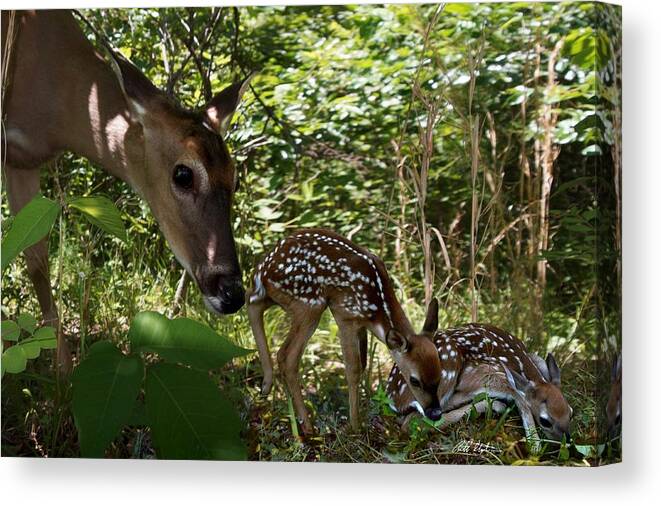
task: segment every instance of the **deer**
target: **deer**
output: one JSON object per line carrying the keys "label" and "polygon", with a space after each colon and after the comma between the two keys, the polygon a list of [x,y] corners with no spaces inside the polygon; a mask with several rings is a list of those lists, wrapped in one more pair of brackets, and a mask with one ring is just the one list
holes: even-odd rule
{"label": "deer", "polygon": [[615,439],[621,434],[622,416],[622,356],[620,352],[615,358],[612,365],[610,378],[611,382],[610,391],[606,407],[606,416],[608,433],[609,439]]}
{"label": "deer", "polygon": [[[391,409],[406,417],[418,411],[433,420],[444,419],[448,424],[460,421],[472,408],[472,402],[475,396],[485,392],[493,402],[492,408],[497,412],[503,412],[506,402],[513,401],[519,410],[526,435],[533,443],[533,448],[538,448],[537,429],[538,425],[550,440],[570,442],[571,438],[569,427],[573,411],[561,391],[561,372],[553,355],[549,353],[545,360],[533,353],[527,351],[522,341],[503,330],[491,325],[472,323],[466,325],[436,332],[434,339],[441,361],[441,380],[438,392],[439,401],[437,408],[429,410],[423,405],[419,405],[407,389],[396,364],[392,367],[385,390],[391,401]],[[474,405],[478,412],[484,412],[487,408],[487,401],[483,400]]]}
{"label": "deer", "polygon": [[421,404],[434,408],[438,382],[441,373],[439,356],[431,339],[432,332],[424,331],[438,325],[432,321],[437,308],[430,309],[431,319],[424,324],[422,334],[416,334],[396,296],[394,287],[382,260],[375,255],[332,231],[314,228],[301,230],[280,241],[257,266],[254,273],[254,287],[246,293],[247,312],[256,343],[263,373],[261,393],[268,396],[273,384],[273,366],[264,327],[264,314],[267,309],[276,305],[284,309],[292,322],[286,339],[277,353],[277,363],[304,435],[311,435],[314,431],[312,421],[304,403],[299,377],[300,360],[305,347],[318,325],[324,311],[329,308],[338,327],[348,389],[350,423],[352,430],[359,431],[359,380],[367,362],[367,330],[385,344],[407,383],[411,393]]}
{"label": "deer", "polygon": [[[3,61],[3,155],[2,170],[11,213],[16,214],[40,191],[40,171],[65,150],[86,158],[112,175],[128,183],[148,204],[175,257],[198,286],[208,309],[220,315],[234,313],[244,305],[245,295],[230,220],[230,212],[237,181],[235,166],[223,137],[250,79],[234,83],[218,93],[200,110],[189,110],[182,107],[155,86],[137,67],[106,43],[109,62],[88,40],[71,12],[62,10],[2,12],[2,55],[8,58],[6,69]],[[60,329],[58,313],[51,288],[46,238],[24,252],[29,276],[34,286],[44,321]],[[71,355],[62,332],[58,332],[57,362],[61,371],[71,370]]]}

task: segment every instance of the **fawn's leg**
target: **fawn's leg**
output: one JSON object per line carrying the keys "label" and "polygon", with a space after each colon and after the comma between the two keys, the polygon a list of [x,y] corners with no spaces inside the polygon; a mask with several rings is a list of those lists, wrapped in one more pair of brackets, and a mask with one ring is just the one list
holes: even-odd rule
{"label": "fawn's leg", "polygon": [[534,417],[526,402],[519,399],[515,398],[515,403],[519,412],[527,441],[530,447],[531,453],[539,453],[541,450],[541,442],[536,427]]}
{"label": "fawn's leg", "polygon": [[360,358],[362,370],[363,372],[367,368],[368,350],[367,329],[363,326],[358,332],[359,345],[360,353]]}
{"label": "fawn's leg", "polygon": [[349,401],[349,410],[351,427],[355,431],[359,431],[360,427],[359,406],[359,389],[360,377],[363,370],[362,360],[363,354],[361,351],[363,338],[366,338],[366,334],[361,331],[361,327],[354,323],[350,322],[344,322],[340,320],[338,324],[340,332],[340,337],[345,367],[345,373],[348,385]]}
{"label": "fawn's leg", "polygon": [[313,433],[313,426],[308,412],[305,406],[300,384],[299,373],[300,360],[305,346],[317,327],[324,309],[323,305],[320,309],[307,305],[289,307],[289,311],[291,318],[291,327],[287,338],[277,354],[279,372],[284,375],[286,385],[297,416],[301,424],[304,434],[308,435]]}
{"label": "fawn's leg", "polygon": [[185,317],[186,315],[186,305],[185,300],[190,277],[185,269],[184,269],[182,274],[177,285],[175,296],[173,303],[173,307],[172,311],[173,317],[180,314]]}
{"label": "fawn's leg", "polygon": [[[71,353],[64,336],[60,329],[58,314],[51,288],[48,255],[48,244],[47,237],[24,251],[29,276],[34,286],[45,324],[55,327],[57,332],[57,363],[60,371],[66,373],[70,372],[72,365]],[[15,216],[40,190],[40,169],[14,169],[5,165],[5,181],[10,209]]]}
{"label": "fawn's leg", "polygon": [[268,395],[271,391],[273,380],[273,365],[267,339],[265,333],[263,315],[265,311],[270,305],[267,301],[263,300],[251,303],[249,300],[250,294],[247,294],[247,310],[250,324],[257,345],[259,357],[263,373],[263,378],[261,390],[262,395]]}

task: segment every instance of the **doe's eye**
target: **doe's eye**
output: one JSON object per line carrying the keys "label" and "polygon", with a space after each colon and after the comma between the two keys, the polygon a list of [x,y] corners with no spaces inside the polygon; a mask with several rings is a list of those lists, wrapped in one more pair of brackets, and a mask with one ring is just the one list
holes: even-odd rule
{"label": "doe's eye", "polygon": [[420,381],[417,377],[411,376],[409,380],[411,385],[414,387],[419,388],[423,387],[422,386]]}
{"label": "doe's eye", "polygon": [[182,164],[175,165],[173,176],[173,180],[176,185],[180,188],[186,190],[190,190],[193,186],[193,172],[191,168],[187,166]]}
{"label": "doe's eye", "polygon": [[539,421],[540,421],[541,426],[547,429],[551,428],[552,424],[548,418],[542,416]]}

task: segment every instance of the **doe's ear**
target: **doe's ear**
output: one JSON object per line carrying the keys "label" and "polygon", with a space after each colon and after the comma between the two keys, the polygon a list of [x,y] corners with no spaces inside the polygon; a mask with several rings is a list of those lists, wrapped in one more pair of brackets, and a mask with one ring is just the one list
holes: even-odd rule
{"label": "doe's ear", "polygon": [[246,79],[232,84],[224,89],[213,97],[207,104],[204,112],[207,120],[211,127],[218,132],[221,136],[226,133],[234,113],[240,102],[243,95],[247,89],[251,80],[257,74],[251,73]]}
{"label": "doe's ear", "polygon": [[142,121],[145,115],[151,101],[161,95],[161,91],[131,62],[118,52],[109,49],[111,60],[111,66],[116,76],[129,107],[129,111],[137,121]]}
{"label": "doe's ear", "polygon": [[511,370],[507,367],[503,366],[504,371],[509,385],[512,389],[521,395],[525,397],[528,390],[532,385],[532,382],[517,372]]}
{"label": "doe's ear", "polygon": [[547,364],[550,381],[555,385],[559,387],[561,384],[561,372],[559,367],[554,357],[551,353],[548,353],[546,360],[546,364]]}
{"label": "doe's ear", "polygon": [[386,335],[385,341],[388,348],[392,351],[396,351],[400,353],[405,353],[409,348],[409,342],[407,338],[402,334],[394,329],[390,329]]}
{"label": "doe's ear", "polygon": [[438,328],[438,302],[436,298],[432,298],[428,306],[427,311],[426,318],[422,328],[422,333],[427,333],[434,334]]}

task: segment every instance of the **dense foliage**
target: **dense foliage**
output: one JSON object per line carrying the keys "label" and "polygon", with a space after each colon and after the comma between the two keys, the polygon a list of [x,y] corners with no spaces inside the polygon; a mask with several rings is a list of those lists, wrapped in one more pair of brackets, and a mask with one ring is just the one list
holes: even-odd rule
{"label": "dense foliage", "polygon": [[[224,85],[257,71],[227,138],[240,173],[241,185],[234,202],[234,227],[245,283],[265,251],[293,229],[312,225],[334,229],[383,257],[407,311],[416,322],[431,295],[442,301],[441,327],[471,320],[488,321],[519,335],[536,352],[554,351],[563,371],[564,390],[575,411],[575,432],[581,445],[595,445],[602,440],[603,392],[610,358],[620,346],[620,80],[619,9],[590,3],[477,4],[104,10],[83,11],[86,18],[156,83],[189,107],[199,107]],[[170,311],[180,271],[146,205],[126,185],[68,153],[43,180],[44,194],[59,202],[64,195],[106,194],[119,206],[127,231],[128,241],[102,234],[65,208],[50,241],[56,288],[69,336],[124,343],[132,317],[144,310]],[[221,368],[217,378],[238,388],[250,459],[293,459],[435,461],[434,444],[446,445],[468,433],[465,426],[446,441],[424,426],[404,444],[381,408],[379,383],[389,365],[382,347],[373,343],[371,375],[364,390],[374,396],[369,424],[379,430],[367,448],[338,431],[347,401],[335,388],[344,388],[335,323],[326,318],[304,356],[303,368],[316,388],[310,397],[319,421],[321,446],[300,446],[287,439],[289,407],[281,390],[271,403],[258,397],[260,369],[254,356]],[[27,375],[30,384],[3,385],[3,428],[3,447],[20,454],[76,454],[77,443],[62,436],[67,411],[55,412],[47,401],[52,388]],[[255,348],[244,313],[218,320],[206,312],[196,290],[188,290],[187,312],[244,348]],[[20,262],[3,273],[2,307],[6,314],[37,313],[35,299]],[[267,327],[277,344],[286,326],[283,318],[272,313]],[[503,437],[504,462],[514,462],[527,455]],[[486,420],[477,435],[497,432],[504,422]],[[24,414],[39,428],[27,442]],[[119,443],[112,455],[128,455]]]}

